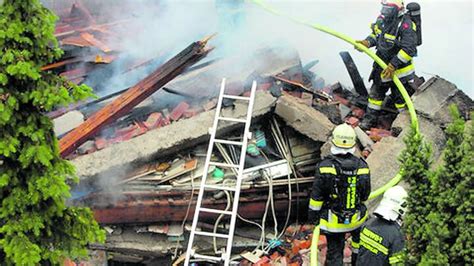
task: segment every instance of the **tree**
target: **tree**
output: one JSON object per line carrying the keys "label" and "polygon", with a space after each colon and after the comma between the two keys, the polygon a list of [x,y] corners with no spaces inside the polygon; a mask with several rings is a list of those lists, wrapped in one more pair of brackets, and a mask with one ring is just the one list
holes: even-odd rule
{"label": "tree", "polygon": [[413,130],[405,140],[406,148],[401,156],[404,180],[410,185],[408,200],[408,212],[404,220],[404,229],[408,237],[407,246],[408,253],[406,259],[407,264],[434,265],[472,265],[474,250],[473,246],[474,228],[474,217],[472,209],[472,203],[474,199],[474,188],[473,184],[474,170],[474,128],[471,123],[466,130],[465,122],[461,117],[458,110],[454,105],[449,108],[454,121],[445,129],[447,139],[442,165],[434,171],[430,171],[430,163],[431,151],[428,145],[423,141],[421,136],[414,134]]}
{"label": "tree", "polygon": [[1,201],[0,216],[0,250],[8,264],[29,265],[48,263],[58,264],[64,257],[77,258],[87,255],[87,243],[104,241],[105,234],[94,219],[89,209],[66,206],[65,202],[70,196],[68,182],[77,180],[73,166],[59,156],[58,142],[53,132],[52,121],[43,114],[58,106],[68,104],[91,96],[91,89],[85,86],[76,86],[48,71],[41,71],[41,67],[60,57],[62,53],[54,36],[54,25],[56,17],[37,0],[5,0],[0,5],[0,45],[2,53],[0,60],[0,197]]}
{"label": "tree", "polygon": [[443,163],[433,175],[432,182],[433,180],[432,194],[437,196],[434,197],[435,207],[428,216],[429,225],[431,229],[430,233],[432,241],[428,243],[426,250],[422,257],[421,264],[465,265],[472,265],[474,250],[472,245],[473,241],[474,217],[472,210],[472,204],[474,197],[473,189],[474,163],[474,133],[472,123],[466,130],[464,121],[455,105],[450,108],[453,123],[449,124],[445,131],[447,136],[446,148],[443,152]]}
{"label": "tree", "polygon": [[404,219],[404,230],[409,238],[407,242],[407,252],[406,262],[412,264],[417,264],[419,261],[419,255],[424,252],[427,244],[430,240],[430,236],[427,232],[427,217],[433,207],[433,195],[431,195],[431,191],[430,170],[432,150],[430,145],[426,143],[421,135],[416,133],[415,129],[412,127],[409,133],[404,140],[406,147],[399,157],[401,164],[403,180],[409,184],[410,188],[408,195],[407,204],[408,212]]}

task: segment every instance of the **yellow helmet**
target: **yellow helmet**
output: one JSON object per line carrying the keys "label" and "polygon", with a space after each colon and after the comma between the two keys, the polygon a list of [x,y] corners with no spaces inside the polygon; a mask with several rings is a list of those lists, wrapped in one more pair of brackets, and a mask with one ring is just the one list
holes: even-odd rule
{"label": "yellow helmet", "polygon": [[332,143],[337,147],[345,149],[349,149],[353,147],[356,143],[356,134],[353,128],[347,124],[344,124],[346,123],[336,126],[332,133]]}

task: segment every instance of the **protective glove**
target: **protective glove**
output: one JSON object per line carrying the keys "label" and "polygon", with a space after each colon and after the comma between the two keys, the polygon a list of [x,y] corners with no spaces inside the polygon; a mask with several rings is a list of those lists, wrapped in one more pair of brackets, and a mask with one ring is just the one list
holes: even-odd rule
{"label": "protective glove", "polygon": [[[369,48],[369,44],[370,45],[368,40],[356,40],[356,43],[358,43],[363,45],[368,48]],[[362,49],[361,49],[356,46],[354,46],[355,49],[361,52],[362,52]]]}
{"label": "protective glove", "polygon": [[384,79],[391,79],[393,76],[396,69],[392,64],[388,64],[388,66],[382,71],[381,76]]}
{"label": "protective glove", "polygon": [[308,222],[316,226],[318,226],[320,222],[320,212],[318,211],[309,210],[308,215]]}

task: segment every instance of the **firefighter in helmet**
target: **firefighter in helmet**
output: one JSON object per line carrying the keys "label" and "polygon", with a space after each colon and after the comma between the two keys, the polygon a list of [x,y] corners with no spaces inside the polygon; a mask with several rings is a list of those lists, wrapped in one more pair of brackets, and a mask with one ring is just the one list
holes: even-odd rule
{"label": "firefighter in helmet", "polygon": [[327,265],[343,265],[343,252],[345,244],[345,237],[346,233],[351,233],[352,237],[352,246],[353,252],[352,261],[355,262],[359,246],[359,242],[360,228],[367,218],[367,209],[363,202],[367,200],[370,193],[370,174],[368,166],[364,160],[353,155],[356,143],[356,134],[353,128],[346,124],[341,124],[334,129],[332,135],[332,140],[331,155],[323,159],[317,166],[310,199],[308,216],[310,221],[316,225],[319,224],[323,234],[325,234],[327,239]]}
{"label": "firefighter in helmet", "polygon": [[375,217],[372,218],[363,226],[360,237],[360,248],[357,260],[357,265],[371,265],[375,266],[394,265],[404,265],[402,260],[404,245],[404,237],[401,231],[402,218],[406,210],[406,204],[407,192],[400,186],[395,186],[386,191],[379,205],[374,212]]}
{"label": "firefighter in helmet", "polygon": [[405,110],[405,102],[392,79],[395,74],[407,89],[412,91],[415,86],[414,81],[415,75],[415,71],[412,59],[417,53],[418,38],[416,32],[417,28],[410,15],[406,14],[404,4],[402,0],[381,0],[382,7],[381,12],[375,23],[371,24],[371,33],[366,39],[357,41],[356,42],[361,44],[368,48],[372,47],[376,47],[376,54],[388,65],[384,70],[376,63],[373,64],[373,69],[369,78],[373,83],[369,93],[368,106],[360,127],[364,129],[368,129],[377,125],[377,120],[387,91],[390,90],[395,102],[395,107],[400,111]]}

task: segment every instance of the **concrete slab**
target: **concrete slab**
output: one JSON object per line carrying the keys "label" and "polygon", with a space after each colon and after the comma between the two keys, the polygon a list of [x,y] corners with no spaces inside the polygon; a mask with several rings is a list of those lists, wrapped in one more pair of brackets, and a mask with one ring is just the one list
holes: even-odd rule
{"label": "concrete slab", "polygon": [[[149,131],[145,134],[123,142],[112,145],[104,149],[91,154],[78,157],[72,160],[72,164],[76,167],[78,176],[82,179],[99,175],[114,176],[118,176],[123,175],[125,170],[130,167],[136,166],[170,154],[196,145],[207,141],[209,137],[208,131],[212,124],[214,119],[215,109],[201,113],[190,119],[183,119],[164,127]],[[257,92],[254,105],[253,116],[255,118],[270,112],[275,105],[276,99],[266,92]],[[223,109],[223,115],[238,118],[245,118],[248,104],[236,102],[235,108]],[[243,125],[232,122],[225,122],[219,127],[218,134],[223,134]]]}
{"label": "concrete slab", "polygon": [[311,107],[308,106],[297,98],[289,95],[283,95],[278,99],[275,111],[275,113],[279,116],[290,126],[299,132],[316,141],[326,142],[332,131],[334,125],[325,115]]}
{"label": "concrete slab", "polygon": [[462,91],[457,88],[456,85],[438,76],[431,78],[420,87],[420,89],[412,98],[415,108],[419,114],[428,118],[432,121],[442,126],[444,126],[450,122],[451,122],[449,107],[452,104],[456,104],[465,118],[469,118],[470,112],[474,110],[474,101]]}
{"label": "concrete slab", "polygon": [[54,127],[54,131],[57,137],[58,136],[64,134],[80,125],[80,124],[84,122],[84,116],[81,112],[77,111],[70,111],[57,118],[53,120]]}
{"label": "concrete slab", "polygon": [[[398,157],[401,152],[405,147],[403,140],[408,133],[410,126],[410,122],[408,114],[407,113],[399,115],[393,124],[393,127],[397,127],[403,129],[398,137],[384,137],[381,141],[376,143],[373,147],[373,151],[367,159],[371,172],[371,178],[372,192],[385,184],[397,174],[399,170],[400,164]],[[446,141],[445,135],[441,128],[436,124],[423,117],[419,117],[420,130],[426,141],[432,144],[433,150],[433,160],[437,160],[440,156]]]}

